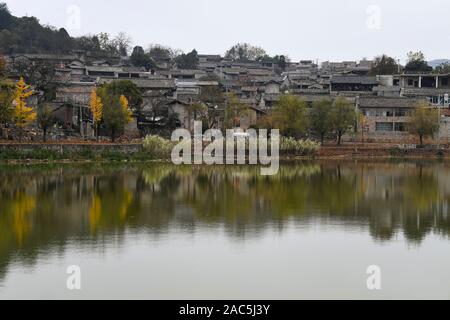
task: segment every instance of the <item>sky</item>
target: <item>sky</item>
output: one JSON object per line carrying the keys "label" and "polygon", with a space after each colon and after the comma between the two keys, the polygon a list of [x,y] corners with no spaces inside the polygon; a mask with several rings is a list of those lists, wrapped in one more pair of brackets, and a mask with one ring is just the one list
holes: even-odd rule
{"label": "sky", "polygon": [[302,59],[322,61],[333,61],[369,59],[384,53],[404,62],[409,51],[422,51],[428,60],[450,57],[450,24],[448,16],[450,12],[450,0],[308,0],[230,0],[224,1],[210,0],[53,0],[0,0],[6,3],[15,16],[35,16],[43,23],[66,28],[72,36],[105,32],[115,35],[122,31],[130,35],[134,44],[146,47],[151,44],[161,44],[188,52],[195,48],[201,54],[222,54],[235,43],[244,42],[263,47],[270,55],[285,54],[295,61]]}

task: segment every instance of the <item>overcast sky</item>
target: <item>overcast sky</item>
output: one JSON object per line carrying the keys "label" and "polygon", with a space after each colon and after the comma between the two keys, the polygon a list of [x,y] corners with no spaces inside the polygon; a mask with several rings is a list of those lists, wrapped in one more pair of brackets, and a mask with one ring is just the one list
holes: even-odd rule
{"label": "overcast sky", "polygon": [[271,54],[284,54],[295,60],[304,59],[323,60],[353,60],[385,53],[404,61],[409,50],[422,50],[428,59],[450,58],[450,0],[308,0],[229,0],[225,1],[211,0],[60,0],[0,0],[7,3],[13,14],[17,16],[31,15],[39,18],[42,23],[65,28],[74,36],[107,32],[114,35],[122,30],[132,36],[134,44],[147,45],[153,43],[162,44],[188,51],[194,48],[201,53],[222,54],[236,42],[246,42],[263,47]]}

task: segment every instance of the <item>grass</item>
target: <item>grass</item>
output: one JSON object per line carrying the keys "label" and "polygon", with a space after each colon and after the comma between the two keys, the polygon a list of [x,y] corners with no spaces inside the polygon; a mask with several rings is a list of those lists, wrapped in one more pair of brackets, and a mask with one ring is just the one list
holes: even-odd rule
{"label": "grass", "polygon": [[138,161],[157,160],[152,153],[144,150],[130,153],[113,150],[106,150],[102,152],[96,152],[89,147],[85,147],[80,151],[72,152],[62,151],[64,152],[42,148],[34,149],[29,151],[25,150],[21,150],[18,148],[2,150],[0,152],[0,161],[26,161],[30,160],[43,161],[63,161],[67,160],[74,161]]}

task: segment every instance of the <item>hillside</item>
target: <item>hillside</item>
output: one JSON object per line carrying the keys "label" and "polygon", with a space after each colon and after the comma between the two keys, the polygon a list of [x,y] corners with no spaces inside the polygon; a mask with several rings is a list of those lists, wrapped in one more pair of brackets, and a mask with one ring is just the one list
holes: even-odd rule
{"label": "hillside", "polygon": [[57,29],[51,26],[43,26],[36,17],[17,17],[12,15],[5,3],[0,3],[0,54],[31,53],[43,53],[66,54],[74,50],[83,50],[95,55],[106,56],[112,56],[127,53],[123,48],[123,44],[116,40],[110,40],[107,34],[103,34],[96,36],[85,36],[78,38],[71,37],[64,28]]}
{"label": "hillside", "polygon": [[450,63],[450,59],[434,59],[436,60],[432,60],[428,62],[428,65],[434,68],[436,68],[436,67],[441,65],[445,63]]}

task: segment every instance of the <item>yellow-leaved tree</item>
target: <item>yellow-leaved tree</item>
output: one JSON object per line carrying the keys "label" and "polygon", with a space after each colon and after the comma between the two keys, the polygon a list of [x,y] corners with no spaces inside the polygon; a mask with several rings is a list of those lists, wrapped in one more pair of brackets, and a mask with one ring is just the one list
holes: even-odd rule
{"label": "yellow-leaved tree", "polygon": [[93,121],[95,133],[95,136],[98,141],[98,129],[99,125],[103,118],[103,104],[101,98],[97,95],[97,91],[95,89],[91,92],[90,103],[90,110],[93,116]]}
{"label": "yellow-leaved tree", "polygon": [[126,123],[130,123],[132,120],[132,113],[129,107],[129,102],[127,98],[123,95],[121,95],[120,98],[120,103],[122,107],[125,118]]}
{"label": "yellow-leaved tree", "polygon": [[19,139],[20,143],[22,140],[23,132],[23,128],[28,124],[32,122],[36,119],[37,115],[36,113],[32,108],[27,106],[27,99],[35,92],[31,88],[31,86],[27,85],[22,77],[21,77],[19,81],[16,85],[15,98],[14,121],[15,125],[19,128],[20,132]]}

